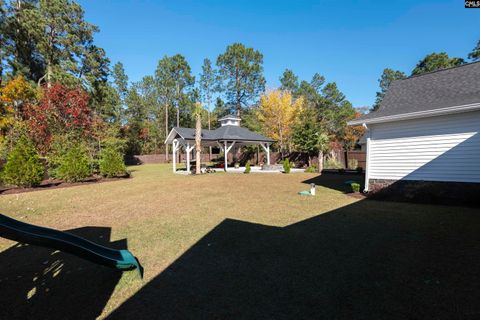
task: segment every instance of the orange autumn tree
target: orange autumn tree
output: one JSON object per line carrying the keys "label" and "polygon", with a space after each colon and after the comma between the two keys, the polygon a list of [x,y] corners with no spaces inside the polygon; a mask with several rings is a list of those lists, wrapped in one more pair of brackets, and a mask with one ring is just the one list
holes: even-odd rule
{"label": "orange autumn tree", "polygon": [[27,104],[35,101],[37,97],[37,91],[32,85],[21,76],[19,76],[9,81],[8,81],[4,87],[0,89],[0,139],[3,139],[15,121],[15,119],[19,119],[23,111],[23,107]]}
{"label": "orange autumn tree", "polygon": [[277,141],[283,157],[285,151],[291,151],[292,137],[292,129],[298,115],[303,110],[304,100],[302,96],[295,100],[289,91],[276,90],[272,90],[263,95],[260,99],[260,104],[258,112],[258,118],[262,125],[263,133],[267,136]]}
{"label": "orange autumn tree", "polygon": [[[364,135],[366,130],[362,125],[357,125],[359,126],[347,126],[345,129],[343,140],[343,146],[346,151],[349,151],[354,149],[360,138]],[[354,119],[358,118],[362,116],[362,113],[358,112],[355,112]]]}

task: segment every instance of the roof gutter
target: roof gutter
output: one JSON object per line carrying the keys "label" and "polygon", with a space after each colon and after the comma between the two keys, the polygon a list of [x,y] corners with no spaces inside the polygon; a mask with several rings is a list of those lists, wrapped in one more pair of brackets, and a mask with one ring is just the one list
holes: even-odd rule
{"label": "roof gutter", "polygon": [[474,103],[476,104],[471,104],[444,108],[431,110],[408,113],[389,116],[380,117],[368,119],[357,119],[347,122],[347,125],[357,125],[370,124],[390,122],[397,121],[429,117],[460,113],[478,110],[480,110],[480,103]]}

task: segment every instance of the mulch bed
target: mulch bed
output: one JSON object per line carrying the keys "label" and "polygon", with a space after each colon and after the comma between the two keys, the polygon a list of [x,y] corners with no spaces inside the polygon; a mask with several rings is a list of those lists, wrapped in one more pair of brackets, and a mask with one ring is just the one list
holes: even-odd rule
{"label": "mulch bed", "polygon": [[367,196],[363,193],[359,192],[354,192],[356,193],[345,193],[349,196],[357,199],[365,199],[366,197]]}
{"label": "mulch bed", "polygon": [[57,179],[49,179],[42,181],[40,185],[35,187],[24,188],[16,187],[0,186],[0,195],[12,194],[16,194],[29,192],[52,189],[65,188],[76,186],[98,183],[114,181],[123,180],[130,177],[126,175],[126,176],[111,178],[107,178],[99,176],[94,176],[86,179],[80,182],[75,182],[71,183],[67,182]]}

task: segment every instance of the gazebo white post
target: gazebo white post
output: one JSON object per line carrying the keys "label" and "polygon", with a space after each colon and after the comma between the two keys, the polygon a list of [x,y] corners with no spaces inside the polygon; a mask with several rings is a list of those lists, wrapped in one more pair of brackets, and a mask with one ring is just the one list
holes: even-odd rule
{"label": "gazebo white post", "polygon": [[262,147],[266,153],[267,159],[267,165],[270,165],[270,150],[269,148],[270,144],[268,143],[259,143]]}
{"label": "gazebo white post", "polygon": [[195,148],[195,144],[194,143],[191,147],[190,144],[190,142],[187,142],[186,149],[187,166],[187,173],[190,173],[190,152]]}
{"label": "gazebo white post", "polygon": [[173,169],[173,173],[177,172],[176,171],[176,154],[177,148],[179,143],[177,139],[174,139],[172,143],[172,151]]}
{"label": "gazebo white post", "polygon": [[186,169],[187,173],[190,173],[190,144],[191,143],[187,142],[186,151],[186,155],[187,167]]}
{"label": "gazebo white post", "polygon": [[[228,153],[233,146],[234,146],[236,142],[234,140],[230,146],[229,147],[227,141],[224,141],[224,147],[223,145],[224,155],[224,171],[227,171]],[[220,143],[219,145],[221,146]]]}
{"label": "gazebo white post", "polygon": [[269,145],[271,145],[267,143],[266,145],[267,145],[266,149],[267,153],[267,165],[270,165],[270,152]]}
{"label": "gazebo white post", "polygon": [[226,173],[227,169],[228,155],[227,145],[227,141],[224,141],[224,170]]}

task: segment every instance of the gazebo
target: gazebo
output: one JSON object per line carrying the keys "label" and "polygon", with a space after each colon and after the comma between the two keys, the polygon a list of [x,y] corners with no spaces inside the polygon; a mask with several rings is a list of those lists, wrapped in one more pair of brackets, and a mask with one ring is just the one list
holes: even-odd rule
{"label": "gazebo", "polygon": [[[224,170],[227,171],[228,153],[234,146],[239,147],[247,145],[260,145],[266,153],[267,165],[270,165],[270,145],[274,140],[253,132],[240,126],[240,118],[234,115],[230,115],[219,119],[221,127],[214,130],[208,130],[202,129],[202,136],[201,141],[202,147],[217,146],[224,152]],[[182,147],[186,154],[187,172],[190,173],[190,167],[191,153],[195,148],[195,129],[191,128],[173,127],[164,143],[166,144],[172,144],[173,172],[176,172],[176,156]]]}

